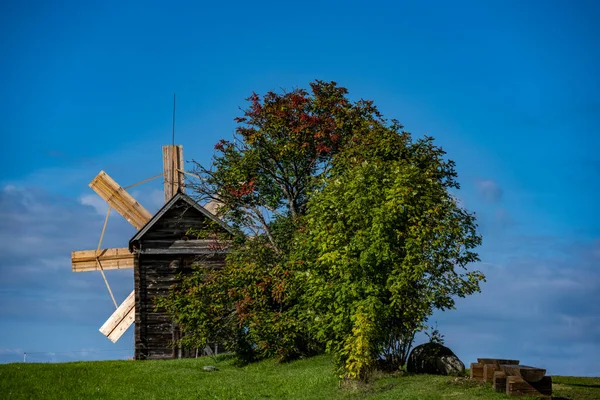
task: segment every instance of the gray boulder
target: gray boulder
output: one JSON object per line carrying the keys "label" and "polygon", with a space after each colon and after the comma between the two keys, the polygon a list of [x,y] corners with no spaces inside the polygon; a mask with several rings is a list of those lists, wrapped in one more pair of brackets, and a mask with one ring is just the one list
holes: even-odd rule
{"label": "gray boulder", "polygon": [[423,374],[447,375],[458,376],[463,376],[465,372],[465,367],[462,361],[448,348],[440,344],[434,343],[425,343],[414,348],[409,355],[407,363],[407,371],[412,373]]}

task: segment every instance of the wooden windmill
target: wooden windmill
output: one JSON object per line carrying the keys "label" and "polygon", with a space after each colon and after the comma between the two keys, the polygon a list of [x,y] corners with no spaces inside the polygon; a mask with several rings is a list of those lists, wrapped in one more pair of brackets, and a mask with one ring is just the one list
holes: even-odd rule
{"label": "wooden windmill", "polygon": [[[100,332],[113,342],[117,341],[132,324],[136,321],[135,344],[135,359],[182,357],[181,349],[177,352],[170,346],[181,334],[168,315],[154,312],[152,298],[166,295],[170,286],[175,282],[177,274],[189,268],[198,255],[204,255],[207,263],[216,266],[223,265],[226,248],[216,249],[210,240],[190,239],[187,235],[189,229],[201,229],[209,221],[217,222],[225,233],[230,229],[211,213],[184,194],[183,148],[179,145],[163,146],[163,168],[165,204],[154,216],[142,206],[122,187],[102,170],[89,185],[96,193],[108,203],[109,207],[97,250],[72,251],[72,272],[100,271],[115,305],[116,310],[100,328]],[[100,249],[111,208],[115,210],[134,226],[138,231],[125,248]],[[116,302],[105,275],[104,270],[134,268],[134,290],[119,306]]]}

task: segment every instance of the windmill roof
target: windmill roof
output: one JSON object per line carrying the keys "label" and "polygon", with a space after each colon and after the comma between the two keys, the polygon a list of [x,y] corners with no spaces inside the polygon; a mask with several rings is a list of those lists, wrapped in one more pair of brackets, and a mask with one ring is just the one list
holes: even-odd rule
{"label": "windmill roof", "polygon": [[129,249],[132,250],[134,242],[141,240],[164,215],[176,204],[182,201],[186,203],[194,209],[216,223],[229,233],[234,234],[233,230],[224,222],[213,214],[197,203],[194,199],[182,192],[179,192],[169,200],[129,241]]}

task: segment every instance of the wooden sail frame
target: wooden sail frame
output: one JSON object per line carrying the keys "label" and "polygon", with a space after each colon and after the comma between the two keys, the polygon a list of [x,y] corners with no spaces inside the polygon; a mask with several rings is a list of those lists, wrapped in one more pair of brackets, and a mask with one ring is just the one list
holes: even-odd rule
{"label": "wooden sail frame", "polygon": [[[105,171],[101,171],[92,181],[89,185],[94,191],[138,230],[142,229],[153,216],[142,206],[122,187],[108,175]],[[134,268],[137,261],[135,255],[129,252],[128,248],[99,249],[95,250],[72,251],[72,272],[79,272],[100,271],[104,275],[104,270]],[[184,191],[183,150],[182,145],[166,145],[162,147],[165,204],[176,194]],[[116,342],[135,321],[135,289],[128,296],[102,326],[99,330],[112,342]],[[112,292],[105,278],[108,289],[112,297]]]}
{"label": "wooden sail frame", "polygon": [[72,272],[85,272],[102,270],[129,269],[134,268],[135,262],[135,258],[133,254],[129,252],[129,248],[111,248],[109,249],[93,250],[73,251],[71,259],[72,261]]}
{"label": "wooden sail frame", "polygon": [[153,215],[142,206],[123,188],[116,182],[105,172],[101,171],[92,181],[89,186],[114,209],[120,214],[138,230],[142,228]]}
{"label": "wooden sail frame", "polygon": [[132,291],[129,295],[117,309],[102,326],[99,330],[104,335],[110,340],[115,343],[135,321],[135,291]]}

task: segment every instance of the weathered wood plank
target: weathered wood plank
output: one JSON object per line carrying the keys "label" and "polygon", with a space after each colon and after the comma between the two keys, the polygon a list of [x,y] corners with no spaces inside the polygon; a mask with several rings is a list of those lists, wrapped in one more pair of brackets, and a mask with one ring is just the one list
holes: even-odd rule
{"label": "weathered wood plank", "polygon": [[227,253],[231,242],[224,241],[208,240],[181,240],[147,239],[142,241],[139,251],[142,254],[180,254],[191,255],[200,254],[205,255]]}
{"label": "weathered wood plank", "polygon": [[110,339],[113,343],[116,342],[135,320],[135,289],[108,319],[99,330],[103,334]]}
{"label": "weathered wood plank", "polygon": [[141,250],[139,254],[160,255],[187,255],[191,254],[196,255],[201,255],[219,253],[226,253],[225,249],[216,251],[212,249],[200,248],[146,248],[148,249]]}
{"label": "weathered wood plank", "polygon": [[134,268],[135,258],[133,254],[129,252],[128,248],[113,248],[109,249],[94,250],[72,251],[72,272],[81,272],[96,271],[100,269],[96,260],[97,257],[103,270],[108,270]]}
{"label": "weathered wood plank", "polygon": [[135,321],[135,307],[132,307],[128,313],[118,326],[112,331],[108,337],[114,344],[120,338]]}
{"label": "weathered wood plank", "polygon": [[496,392],[505,393],[506,391],[506,375],[503,371],[499,370],[495,370],[493,376],[493,387]]}
{"label": "weathered wood plank", "polygon": [[178,191],[184,191],[184,174],[178,171],[184,171],[183,150],[182,145],[166,145],[162,147],[163,153],[163,169],[164,185],[165,203],[169,201]]}
{"label": "weathered wood plank", "polygon": [[493,364],[497,365],[504,364],[519,364],[519,360],[504,359],[490,358],[479,358],[478,357],[477,362],[483,364]]}
{"label": "weathered wood plank", "polygon": [[141,229],[153,216],[142,206],[124,189],[102,170],[92,181],[89,185],[95,192],[137,229]]}
{"label": "weathered wood plank", "polygon": [[507,376],[506,381],[506,394],[511,397],[526,397],[526,396],[542,398],[551,398],[552,392],[552,378],[548,376],[543,377],[539,382],[528,382],[519,376]]}
{"label": "weathered wood plank", "polygon": [[502,364],[498,367],[508,376],[518,376],[522,377],[525,381],[530,382],[536,382],[540,381],[544,377],[546,373],[546,369],[539,368],[522,365],[512,365]]}

